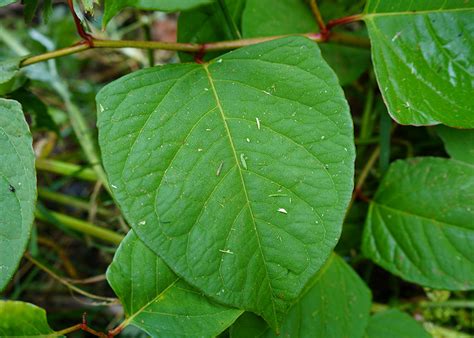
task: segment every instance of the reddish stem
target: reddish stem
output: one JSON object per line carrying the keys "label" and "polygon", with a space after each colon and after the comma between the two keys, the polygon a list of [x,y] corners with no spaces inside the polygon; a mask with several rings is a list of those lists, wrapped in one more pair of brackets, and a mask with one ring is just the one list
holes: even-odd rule
{"label": "reddish stem", "polygon": [[89,47],[93,47],[93,36],[86,32],[85,31],[82,25],[80,20],[75,12],[73,2],[73,0],[68,0],[68,5],[71,13],[73,17],[76,28],[78,34],[84,41]]}
{"label": "reddish stem", "polygon": [[203,59],[206,53],[206,49],[207,45],[206,44],[202,44],[200,47],[199,51],[194,54],[194,59],[196,63],[201,64],[203,63]]}
{"label": "reddish stem", "polygon": [[332,29],[333,27],[346,24],[349,23],[362,20],[363,19],[363,15],[361,14],[358,14],[354,15],[331,20],[327,23],[326,28],[328,31]]}

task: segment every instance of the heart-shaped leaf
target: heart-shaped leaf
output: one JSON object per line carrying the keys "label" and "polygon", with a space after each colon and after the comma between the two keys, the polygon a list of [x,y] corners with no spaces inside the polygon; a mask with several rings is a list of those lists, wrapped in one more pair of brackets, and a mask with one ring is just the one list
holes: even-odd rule
{"label": "heart-shaped leaf", "polygon": [[444,1],[436,0],[401,1],[397,0],[368,0],[364,19],[368,28],[372,46],[372,55],[376,76],[390,115],[400,124],[425,125],[441,123],[455,127],[474,128],[474,111],[472,101],[472,95],[474,83],[474,46],[472,39],[474,32],[474,5],[473,1],[457,0]]}
{"label": "heart-shaped leaf", "polygon": [[36,199],[36,180],[34,160],[35,159],[32,146],[32,138],[19,103],[13,100],[0,99],[0,223],[0,291],[4,288],[15,272],[29,238],[34,216],[34,211]]}
{"label": "heart-shaped leaf", "polygon": [[237,309],[229,308],[212,302],[173,273],[159,257],[142,243],[132,230],[126,235],[115,255],[112,263],[107,270],[107,279],[122,303],[127,317],[122,326],[124,327],[131,324],[142,329],[152,336],[181,337],[185,336],[214,337],[221,333],[239,317],[242,311]]}
{"label": "heart-shaped leaf", "polygon": [[474,167],[459,161],[439,158],[417,158],[406,161],[397,161],[392,165],[381,183],[369,209],[363,237],[363,249],[371,259],[393,273],[410,281],[435,288],[462,290],[474,288],[474,257],[473,253],[474,233]]}
{"label": "heart-shaped leaf", "polygon": [[99,137],[104,163],[113,191],[121,209],[141,240],[187,281],[221,302],[261,314],[275,328],[290,303],[295,300],[306,283],[325,262],[339,238],[343,216],[352,191],[354,152],[352,124],[347,103],[335,75],[322,58],[317,45],[306,38],[292,37],[238,49],[208,64],[182,64],[151,68],[133,73],[105,87],[97,96]]}

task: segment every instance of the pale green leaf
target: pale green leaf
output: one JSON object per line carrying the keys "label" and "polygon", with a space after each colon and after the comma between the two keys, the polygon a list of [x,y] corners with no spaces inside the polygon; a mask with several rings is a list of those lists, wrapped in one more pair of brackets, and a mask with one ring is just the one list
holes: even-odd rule
{"label": "pale green leaf", "polygon": [[18,0],[0,0],[0,7],[8,5],[13,3],[17,1]]}
{"label": "pale green leaf", "polygon": [[151,68],[133,73],[105,87],[97,96],[99,139],[104,163],[115,197],[127,219],[141,239],[175,271],[189,282],[220,302],[261,314],[276,328],[279,319],[307,282],[324,263],[338,240],[345,209],[350,198],[353,182],[354,149],[352,124],[347,103],[335,75],[322,58],[317,45],[305,38],[292,37],[250,46],[227,54],[208,64],[182,64]]}
{"label": "pale green leaf", "polygon": [[111,18],[118,14],[124,8],[130,7],[142,10],[155,10],[168,12],[172,12],[188,10],[200,6],[210,4],[216,0],[143,0],[104,0],[104,6],[103,27],[109,22]]}
{"label": "pale green leaf", "polygon": [[447,152],[454,159],[468,163],[474,166],[474,130],[457,129],[451,128],[444,126],[437,126],[436,131],[443,141]]}
{"label": "pale green leaf", "polygon": [[32,142],[32,138],[19,103],[15,101],[0,98],[0,222],[0,291],[5,287],[16,270],[29,238],[31,228],[34,217],[33,213],[36,199],[36,180]]}
{"label": "pale green leaf", "polygon": [[474,167],[459,161],[439,158],[417,158],[398,162],[393,163],[380,185],[373,200],[370,205],[363,237],[363,248],[366,255],[386,269],[405,279],[419,284],[436,288],[459,290],[474,289]]}
{"label": "pale green leaf", "polygon": [[112,263],[107,270],[107,279],[122,303],[126,314],[126,325],[131,324],[142,329],[152,336],[181,337],[185,336],[202,337],[211,337],[219,334],[235,321],[242,311],[214,303],[176,276],[157,255],[145,246],[131,230],[121,244],[115,255]]}
{"label": "pale green leaf", "polygon": [[[355,337],[362,337],[369,318],[371,299],[370,291],[364,283],[352,269],[343,259],[336,255],[333,255],[324,267],[307,287],[305,292],[297,303],[293,305],[282,326],[280,337],[321,337],[328,338]],[[246,313],[238,319],[231,329],[231,338],[264,337],[279,337],[256,316]]]}
{"label": "pale green leaf", "polygon": [[4,95],[17,89],[24,83],[26,79],[20,72],[19,68],[20,64],[24,57],[18,57],[5,60],[0,62],[0,95]]}
{"label": "pale green leaf", "polygon": [[370,318],[365,337],[370,338],[430,338],[431,336],[428,332],[424,330],[422,326],[411,317],[405,313],[398,310],[390,310],[381,312],[374,315]]}
{"label": "pale green leaf", "polygon": [[45,310],[29,303],[17,301],[0,301],[0,337],[43,337],[64,337],[56,333],[49,327],[46,317],[46,313]]}
{"label": "pale green leaf", "polygon": [[454,127],[474,128],[474,109],[472,103],[472,94],[474,90],[474,44],[472,38],[474,34],[474,2],[461,0],[427,0],[411,1],[389,0],[380,1],[368,0],[365,19],[368,28],[372,46],[372,57],[379,86],[391,116],[400,124],[427,125],[441,123]]}
{"label": "pale green leaf", "polygon": [[[311,11],[307,2],[303,0],[248,0],[242,18],[242,31],[245,38],[316,32],[319,30],[315,19]],[[320,46],[322,55],[337,74],[342,85],[349,84],[355,80],[368,68],[370,60],[370,52],[364,49],[346,46],[330,43],[322,43]],[[329,1],[324,1],[325,7],[330,8]]]}

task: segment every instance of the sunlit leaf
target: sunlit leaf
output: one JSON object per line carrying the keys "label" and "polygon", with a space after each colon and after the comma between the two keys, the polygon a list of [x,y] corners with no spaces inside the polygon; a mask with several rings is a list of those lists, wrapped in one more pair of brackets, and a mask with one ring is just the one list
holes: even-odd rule
{"label": "sunlit leaf", "polygon": [[426,125],[441,123],[455,127],[474,128],[474,106],[472,102],[472,94],[474,90],[474,45],[472,37],[474,33],[474,5],[473,1],[455,0],[425,0],[411,1],[389,0],[380,1],[368,0],[365,19],[369,31],[372,47],[372,55],[376,74],[380,89],[392,117],[401,124]]}
{"label": "sunlit leaf", "polygon": [[187,281],[221,302],[261,314],[275,327],[290,303],[296,299],[305,284],[323,265],[339,238],[343,216],[351,194],[354,157],[353,134],[347,103],[335,75],[322,58],[317,45],[305,38],[291,37],[239,49],[207,64],[182,64],[151,68],[133,73],[105,87],[97,96],[99,139],[104,163],[115,197],[127,219],[141,239],[175,271]]}

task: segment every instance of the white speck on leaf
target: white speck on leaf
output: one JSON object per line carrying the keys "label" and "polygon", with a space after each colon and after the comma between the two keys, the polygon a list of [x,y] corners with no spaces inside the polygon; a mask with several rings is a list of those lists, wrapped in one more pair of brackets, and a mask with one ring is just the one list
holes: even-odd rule
{"label": "white speck on leaf", "polygon": [[256,117],[256,121],[257,127],[260,131],[261,128],[260,121],[258,117]]}
{"label": "white speck on leaf", "polygon": [[204,150],[202,148],[198,148],[197,150],[198,152],[202,152]]}
{"label": "white speck on leaf", "polygon": [[117,187],[118,186],[112,185],[111,186],[112,188],[116,189]]}
{"label": "white speck on leaf", "polygon": [[249,144],[250,143],[250,139],[248,138],[246,138],[246,140]]}
{"label": "white speck on leaf", "polygon": [[218,63],[222,63],[223,60],[222,59],[218,59],[217,62]]}
{"label": "white speck on leaf", "polygon": [[140,225],[145,225],[146,223],[146,221],[144,220],[142,221],[141,221],[137,224]]}
{"label": "white speck on leaf", "polygon": [[246,161],[245,156],[246,155],[242,154],[240,156],[241,163],[243,168],[246,169],[247,169],[247,165]]}
{"label": "white speck on leaf", "polygon": [[279,212],[284,214],[288,214],[287,210],[283,208],[279,208],[278,211]]}
{"label": "white speck on leaf", "polygon": [[399,38],[402,32],[400,31],[396,33],[391,40],[393,42]]}
{"label": "white speck on leaf", "polygon": [[220,252],[228,254],[235,254],[233,252],[228,249],[226,250],[219,249]]}
{"label": "white speck on leaf", "polygon": [[223,161],[222,161],[219,166],[216,172],[216,176],[220,176],[220,174],[222,170],[224,163]]}

